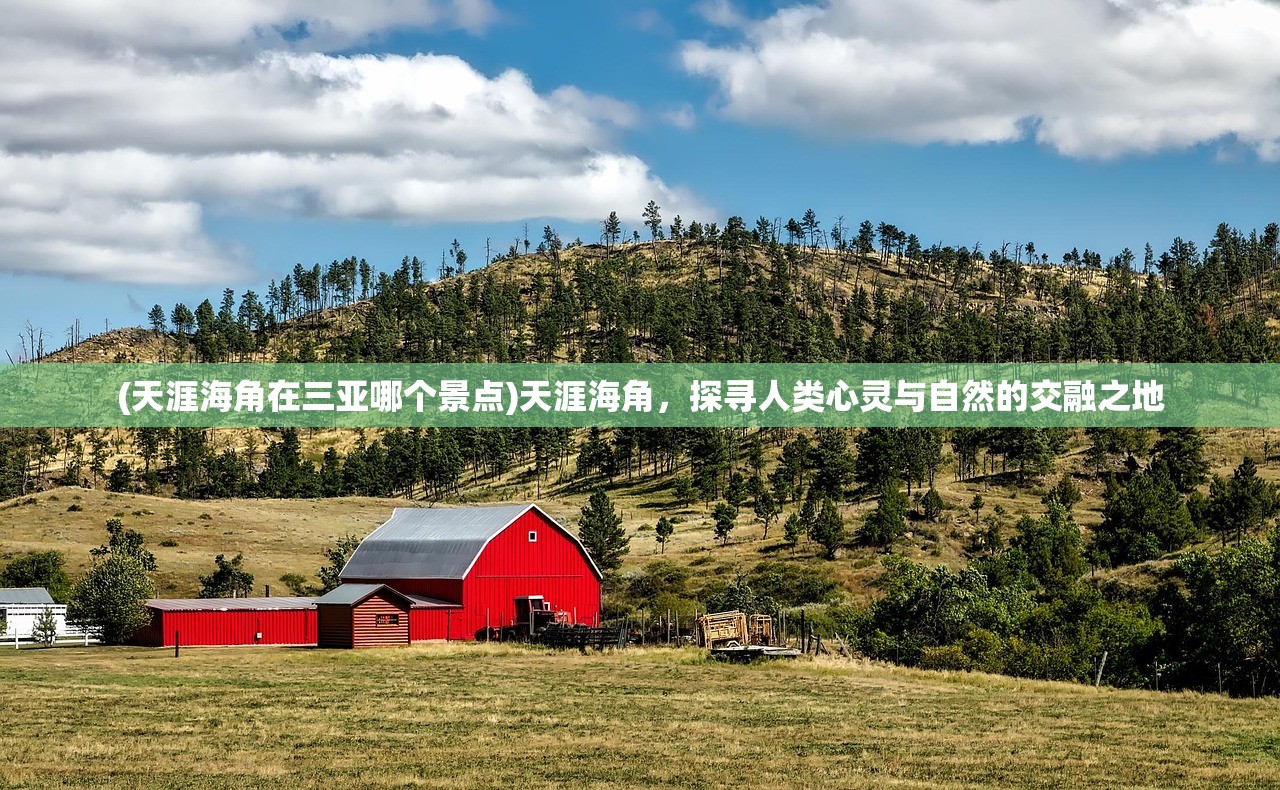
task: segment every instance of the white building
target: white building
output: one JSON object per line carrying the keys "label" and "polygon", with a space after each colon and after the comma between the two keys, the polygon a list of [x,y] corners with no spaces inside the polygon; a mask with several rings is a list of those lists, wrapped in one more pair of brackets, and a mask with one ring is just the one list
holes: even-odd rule
{"label": "white building", "polygon": [[78,636],[80,632],[69,628],[66,622],[66,606],[55,602],[45,588],[0,588],[0,640],[17,643],[18,640],[30,640],[37,618],[47,609],[51,610],[57,622],[57,633],[59,637]]}

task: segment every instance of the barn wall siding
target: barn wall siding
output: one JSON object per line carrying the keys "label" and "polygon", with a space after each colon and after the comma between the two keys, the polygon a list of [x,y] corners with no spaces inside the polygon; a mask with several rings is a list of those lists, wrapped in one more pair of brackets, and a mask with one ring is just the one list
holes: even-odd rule
{"label": "barn wall siding", "polygon": [[316,645],[317,631],[317,614],[315,609],[287,609],[283,610],[247,611],[169,611],[151,610],[151,624],[135,636],[133,643],[161,647],[173,646],[179,634],[182,646],[291,645]]}
{"label": "barn wall siding", "polygon": [[317,606],[318,618],[318,646],[329,648],[353,648],[352,610],[349,606],[329,605]]}
{"label": "barn wall siding", "polygon": [[468,634],[461,633],[459,629],[462,621],[462,609],[415,608],[410,610],[409,620],[410,624],[410,641],[415,642],[451,639],[470,638]]}
{"label": "barn wall siding", "polygon": [[[532,509],[523,515],[490,542],[475,563],[463,584],[463,601],[465,613],[460,624],[461,638],[471,638],[489,622],[494,628],[510,624],[515,618],[515,597],[541,594],[553,610],[563,610],[579,622],[594,623],[598,618],[600,602],[600,584],[581,548],[557,526]],[[532,530],[538,534],[537,541],[529,542],[528,535]]]}
{"label": "barn wall siding", "polygon": [[[358,647],[404,645],[409,643],[410,611],[406,604],[382,593],[376,593],[353,608],[353,646]],[[399,622],[394,625],[387,624],[378,625],[376,621],[379,615],[397,615]]]}

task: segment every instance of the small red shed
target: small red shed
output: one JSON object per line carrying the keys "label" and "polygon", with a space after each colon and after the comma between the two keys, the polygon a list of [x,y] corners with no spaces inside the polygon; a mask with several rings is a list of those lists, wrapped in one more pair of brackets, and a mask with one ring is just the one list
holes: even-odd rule
{"label": "small red shed", "polygon": [[317,633],[317,614],[314,597],[278,597],[277,598],[151,599],[145,605],[151,617],[149,625],[138,631],[132,640],[134,644],[159,647],[173,646],[178,638],[182,646],[220,645],[315,645]]}
{"label": "small red shed", "polygon": [[563,621],[595,624],[599,620],[601,574],[578,538],[535,504],[497,506],[453,508],[396,508],[391,518],[372,533],[358,546],[340,576],[345,584],[384,584],[420,603],[410,609],[412,639],[471,639],[487,629],[513,625],[517,616],[517,599],[539,597]]}
{"label": "small red shed", "polygon": [[414,603],[412,599],[383,584],[344,584],[316,600],[318,635],[318,646],[324,648],[346,648],[405,645],[410,643],[410,611]]}

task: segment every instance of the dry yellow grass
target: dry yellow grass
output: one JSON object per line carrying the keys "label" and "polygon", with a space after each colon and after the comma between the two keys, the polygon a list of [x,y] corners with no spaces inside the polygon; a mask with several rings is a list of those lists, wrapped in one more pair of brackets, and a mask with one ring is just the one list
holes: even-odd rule
{"label": "dry yellow grass", "polygon": [[[392,507],[412,504],[401,500],[350,498],[327,500],[225,500],[191,501],[141,495],[116,494],[77,488],[64,488],[0,504],[0,563],[7,556],[27,551],[55,549],[64,552],[73,577],[89,563],[89,550],[106,542],[105,522],[116,516],[145,537],[149,549],[156,554],[159,571],[156,575],[158,592],[161,596],[193,596],[199,589],[198,576],[212,572],[214,555],[242,553],[259,589],[264,584],[272,584],[274,594],[285,594],[285,587],[277,581],[283,573],[300,573],[313,579],[323,560],[321,550],[346,533],[364,537],[390,515]],[[169,539],[178,545],[170,547],[159,545]],[[82,510],[68,511],[73,504]]]}
{"label": "dry yellow grass", "polygon": [[652,649],[586,656],[496,645],[454,644],[352,652],[256,648],[188,649],[176,661],[169,651],[120,648],[64,648],[0,652],[0,733],[0,783],[6,786],[253,787],[355,786],[362,787],[762,786],[785,787],[1259,787],[1280,785],[1280,701],[1111,690],[962,673],[929,673],[824,658],[744,667],[705,663],[700,652]]}

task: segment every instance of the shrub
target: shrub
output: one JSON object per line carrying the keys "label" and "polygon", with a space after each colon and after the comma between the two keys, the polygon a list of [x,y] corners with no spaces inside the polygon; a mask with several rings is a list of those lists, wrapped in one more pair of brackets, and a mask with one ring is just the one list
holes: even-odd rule
{"label": "shrub", "polygon": [[33,640],[46,647],[52,646],[56,640],[58,635],[57,620],[51,608],[45,607],[37,617],[33,625],[32,634]]}
{"label": "shrub", "polygon": [[974,668],[972,660],[965,652],[961,645],[954,643],[940,646],[923,648],[920,659],[919,666],[924,669],[941,670],[970,671]]}

